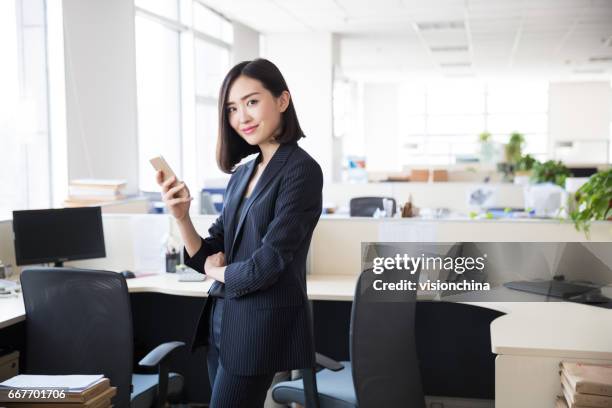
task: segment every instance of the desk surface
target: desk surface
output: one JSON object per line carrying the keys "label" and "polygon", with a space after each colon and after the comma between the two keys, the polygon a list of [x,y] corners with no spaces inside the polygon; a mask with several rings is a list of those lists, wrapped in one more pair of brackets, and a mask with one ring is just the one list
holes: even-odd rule
{"label": "desk surface", "polygon": [[491,336],[492,350],[495,354],[512,355],[562,357],[588,359],[612,360],[612,310],[567,302],[555,302],[553,303],[516,303],[520,307],[513,312],[494,320],[491,325]]}
{"label": "desk surface", "polygon": [[[210,279],[200,282],[179,282],[177,274],[160,274],[158,275],[140,277],[126,280],[130,293],[159,293],[171,295],[197,297],[205,297],[212,282]],[[307,282],[308,297],[313,300],[333,300],[348,301],[352,300],[353,296],[356,277],[347,275],[321,276],[309,276]],[[0,298],[0,329],[25,320],[25,310],[22,295],[16,297]]]}
{"label": "desk surface", "polygon": [[19,322],[25,320],[25,309],[22,296],[20,294],[17,296],[5,298],[0,298],[0,329],[10,326]]}
{"label": "desk surface", "polygon": [[[179,282],[176,274],[160,274],[159,275],[140,277],[127,280],[129,293],[151,292],[182,296],[203,297],[207,296],[207,292],[213,280],[209,279],[202,282]],[[353,297],[356,280],[356,276],[344,275],[310,275],[307,279],[307,290],[309,299],[314,300],[342,300],[350,301]]]}

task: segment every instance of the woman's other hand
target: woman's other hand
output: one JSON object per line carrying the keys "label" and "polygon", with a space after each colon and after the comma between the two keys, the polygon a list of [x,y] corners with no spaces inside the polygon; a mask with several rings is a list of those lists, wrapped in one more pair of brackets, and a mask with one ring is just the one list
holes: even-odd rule
{"label": "woman's other hand", "polygon": [[205,271],[213,267],[221,267],[226,266],[224,253],[222,252],[218,252],[214,254],[207,257],[205,262],[205,266],[204,267]]}
{"label": "woman's other hand", "polygon": [[189,189],[184,182],[177,183],[176,177],[174,176],[164,181],[163,180],[163,173],[161,170],[157,172],[157,183],[161,186],[162,198],[167,207],[169,212],[179,221],[184,219],[189,213],[190,202],[194,199],[190,195]]}
{"label": "woman's other hand", "polygon": [[224,273],[226,264],[225,257],[223,252],[218,252],[214,254],[207,257],[205,263],[204,267],[204,271],[207,275],[220,282],[224,282]]}

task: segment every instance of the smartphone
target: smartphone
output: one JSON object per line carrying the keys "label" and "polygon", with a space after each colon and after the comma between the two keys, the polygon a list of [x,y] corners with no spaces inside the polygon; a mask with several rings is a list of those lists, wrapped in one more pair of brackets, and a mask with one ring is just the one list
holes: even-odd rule
{"label": "smartphone", "polygon": [[[176,175],[175,174],[164,158],[161,155],[150,159],[150,161],[155,170],[161,170],[163,173],[163,182],[172,177]],[[186,189],[182,189],[175,197],[185,197],[189,194]],[[171,185],[173,186],[180,181],[176,177],[176,181]]]}
{"label": "smartphone", "polygon": [[[150,159],[150,163],[151,163],[155,170],[159,171],[160,169],[163,173],[163,182],[172,177],[176,175],[175,174],[164,158],[161,155]],[[177,180],[178,182],[178,177]]]}

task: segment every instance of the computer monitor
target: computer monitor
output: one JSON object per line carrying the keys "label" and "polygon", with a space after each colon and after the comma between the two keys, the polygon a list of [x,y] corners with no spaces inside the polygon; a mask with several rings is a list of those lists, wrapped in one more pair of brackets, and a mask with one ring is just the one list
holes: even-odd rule
{"label": "computer monitor", "polygon": [[57,266],[63,266],[63,261],[101,258],[106,257],[101,212],[101,207],[74,208],[14,211],[13,216],[14,245],[17,265],[48,263],[52,262]]}

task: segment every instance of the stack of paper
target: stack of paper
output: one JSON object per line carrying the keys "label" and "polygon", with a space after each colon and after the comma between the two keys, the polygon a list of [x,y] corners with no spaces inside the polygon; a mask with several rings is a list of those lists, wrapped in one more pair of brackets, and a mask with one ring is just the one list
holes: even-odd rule
{"label": "stack of paper", "polygon": [[0,383],[0,406],[10,408],[105,408],[112,407],[111,398],[116,395],[116,387],[111,387],[109,379],[101,375],[19,375]]}
{"label": "stack of paper", "polygon": [[79,180],[71,180],[69,187],[69,196],[65,201],[65,207],[71,207],[82,206],[125,199],[124,191],[127,185],[126,180],[102,179],[81,179]]}

